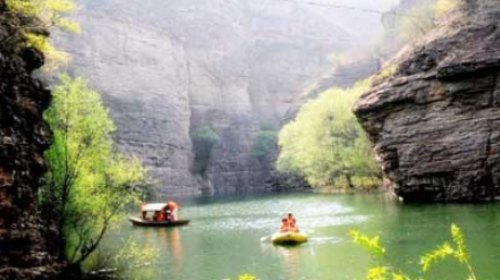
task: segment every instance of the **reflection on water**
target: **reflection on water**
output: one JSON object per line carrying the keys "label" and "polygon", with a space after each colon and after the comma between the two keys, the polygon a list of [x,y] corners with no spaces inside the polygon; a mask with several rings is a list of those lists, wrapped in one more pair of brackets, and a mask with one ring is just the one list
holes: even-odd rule
{"label": "reflection on water", "polygon": [[282,256],[283,264],[283,270],[285,271],[286,279],[295,280],[295,279],[299,279],[300,273],[299,271],[300,267],[300,257],[301,251],[296,248],[285,248],[276,246],[276,249],[278,253]]}
{"label": "reflection on water", "polygon": [[[386,200],[380,195],[333,195],[293,194],[262,197],[247,197],[213,198],[182,201],[183,209],[180,213],[181,217],[191,219],[190,226],[175,228],[139,228],[124,222],[121,231],[105,238],[104,245],[114,249],[120,246],[119,240],[131,237],[139,244],[157,247],[161,253],[152,267],[141,269],[129,275],[131,279],[215,280],[234,277],[246,272],[258,275],[261,280],[288,280],[309,279],[314,280],[363,279],[371,261],[365,252],[351,242],[347,234],[350,229],[356,228],[369,234],[380,234],[393,263],[417,277],[419,256],[449,238],[449,226],[453,221],[463,228],[473,260],[481,279],[500,279],[500,273],[496,268],[496,261],[500,256],[500,236],[496,234],[500,229],[500,204],[476,205],[403,205]],[[270,235],[279,229],[281,217],[289,212],[294,213],[300,228],[306,231],[309,237],[309,242],[296,247],[275,247],[269,242],[261,242],[262,238]],[[461,269],[450,268],[452,264],[444,264],[431,272],[432,279],[464,279]]]}
{"label": "reflection on water", "polygon": [[170,248],[170,253],[173,259],[173,275],[172,275],[174,279],[181,279],[182,264],[181,259],[182,261],[182,253],[180,230],[177,228],[173,228],[172,230],[168,231],[166,231],[167,235],[167,239],[169,250]]}

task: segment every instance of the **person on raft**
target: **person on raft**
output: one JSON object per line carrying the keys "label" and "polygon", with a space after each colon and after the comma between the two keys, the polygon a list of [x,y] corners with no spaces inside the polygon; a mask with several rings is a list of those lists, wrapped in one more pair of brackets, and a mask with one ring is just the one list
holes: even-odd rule
{"label": "person on raft", "polygon": [[280,228],[280,232],[289,232],[287,231],[297,232],[299,231],[298,227],[296,225],[296,221],[292,214],[290,212],[287,217],[282,219],[282,223]]}

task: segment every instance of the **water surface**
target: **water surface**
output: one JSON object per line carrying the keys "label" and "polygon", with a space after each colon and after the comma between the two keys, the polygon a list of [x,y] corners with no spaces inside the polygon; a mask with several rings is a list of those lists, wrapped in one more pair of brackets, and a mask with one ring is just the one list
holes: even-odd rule
{"label": "water surface", "polygon": [[[392,263],[414,276],[418,276],[419,256],[449,239],[449,227],[452,222],[457,224],[463,229],[473,262],[481,279],[500,279],[499,257],[500,253],[500,204],[464,205],[446,205],[442,204],[422,205],[404,205],[387,199],[382,195],[343,195],[287,194],[287,195],[241,196],[190,199],[182,201],[181,217],[192,219],[189,226],[170,229],[133,227],[125,222],[118,231],[111,234],[104,242],[105,247],[117,248],[123,240],[131,237],[142,246],[153,246],[159,249],[160,255],[152,265],[138,270],[129,276],[133,279],[213,280],[231,278],[244,272],[255,274],[262,280],[335,279],[363,279],[371,262],[367,254],[350,240],[348,233],[350,229],[358,229],[370,235],[380,234]],[[292,248],[277,247],[265,242],[261,242],[261,238],[270,235],[280,227],[280,217],[292,211],[296,216],[299,227],[307,232],[311,242]],[[466,279],[464,269],[450,261],[435,267],[425,279]]]}

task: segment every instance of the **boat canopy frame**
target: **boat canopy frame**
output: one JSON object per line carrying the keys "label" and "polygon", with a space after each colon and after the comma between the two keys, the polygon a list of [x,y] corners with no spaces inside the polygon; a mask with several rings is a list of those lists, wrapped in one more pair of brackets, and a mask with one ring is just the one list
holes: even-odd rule
{"label": "boat canopy frame", "polygon": [[150,204],[145,204],[141,206],[141,211],[145,212],[149,212],[164,211],[167,207],[167,203],[148,203]]}

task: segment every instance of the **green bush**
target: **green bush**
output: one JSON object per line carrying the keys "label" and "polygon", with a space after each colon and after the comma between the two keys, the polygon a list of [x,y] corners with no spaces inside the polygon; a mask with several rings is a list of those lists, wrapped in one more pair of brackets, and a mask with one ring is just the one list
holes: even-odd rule
{"label": "green bush", "polygon": [[314,187],[357,188],[379,185],[381,174],[376,164],[370,143],[351,110],[352,106],[362,92],[367,91],[370,85],[370,80],[366,80],[349,89],[333,88],[323,93],[316,99],[310,101],[302,106],[296,118],[282,129],[279,134],[279,142],[280,152],[277,163],[278,170],[304,176],[310,185]]}
{"label": "green bush", "polygon": [[193,144],[193,149],[195,157],[194,159],[193,170],[194,172],[203,176],[205,175],[208,164],[209,163],[212,151],[219,141],[219,137],[215,131],[211,126],[205,125],[200,127],[199,127],[192,132],[191,136]]}
{"label": "green bush", "polygon": [[269,159],[269,157],[276,154],[277,150],[277,131],[273,130],[261,130],[258,135],[252,148],[251,155],[261,160]]}
{"label": "green bush", "polygon": [[[440,262],[446,259],[452,259],[465,266],[468,272],[467,280],[477,280],[468,252],[465,245],[465,240],[460,228],[453,224],[451,226],[451,234],[452,242],[445,242],[433,250],[423,255],[420,259],[421,273],[423,274]],[[411,280],[412,278],[402,271],[394,267],[390,262],[387,257],[385,248],[381,245],[379,236],[371,237],[362,234],[358,231],[352,230],[350,234],[354,242],[369,252],[376,263],[376,265],[368,269],[366,280]],[[423,276],[414,279],[417,280],[424,280]]]}

